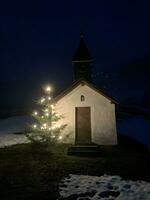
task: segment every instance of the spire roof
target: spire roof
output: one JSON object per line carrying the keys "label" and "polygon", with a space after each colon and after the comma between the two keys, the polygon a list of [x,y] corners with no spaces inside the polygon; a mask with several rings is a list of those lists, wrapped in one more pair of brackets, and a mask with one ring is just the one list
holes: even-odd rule
{"label": "spire roof", "polygon": [[79,61],[89,61],[93,60],[93,59],[90,54],[85,42],[83,35],[81,35],[80,38],[80,42],[78,47],[76,51],[72,61],[74,62]]}

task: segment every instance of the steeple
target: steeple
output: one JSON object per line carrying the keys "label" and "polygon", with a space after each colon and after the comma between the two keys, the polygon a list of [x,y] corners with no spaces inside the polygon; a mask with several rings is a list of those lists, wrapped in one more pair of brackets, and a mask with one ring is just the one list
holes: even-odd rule
{"label": "steeple", "polygon": [[79,46],[78,47],[73,57],[72,62],[74,66],[74,77],[75,81],[80,79],[84,79],[89,81],[90,83],[92,80],[91,76],[92,74],[92,67],[93,59],[90,54],[85,42],[83,35],[81,35],[80,40]]}

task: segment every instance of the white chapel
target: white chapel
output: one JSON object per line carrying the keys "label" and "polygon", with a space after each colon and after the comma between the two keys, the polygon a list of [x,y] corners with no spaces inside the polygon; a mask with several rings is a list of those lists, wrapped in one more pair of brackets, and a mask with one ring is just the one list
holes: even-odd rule
{"label": "white chapel", "polygon": [[108,95],[102,90],[96,87],[92,82],[92,68],[93,60],[85,43],[83,36],[82,35],[79,46],[74,56],[72,61],[74,69],[74,81],[70,87],[54,98],[55,107],[56,111],[59,115],[64,115],[60,122],[58,123],[67,124],[66,128],[63,131],[62,137],[66,143],[77,145],[89,145],[93,144],[100,145],[117,145],[117,135],[116,124],[115,107],[117,103],[113,98]]}

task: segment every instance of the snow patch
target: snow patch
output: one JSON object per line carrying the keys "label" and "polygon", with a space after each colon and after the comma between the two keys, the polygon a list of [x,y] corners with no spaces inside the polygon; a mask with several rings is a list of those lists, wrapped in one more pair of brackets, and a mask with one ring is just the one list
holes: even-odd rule
{"label": "snow patch", "polygon": [[5,119],[0,120],[0,147],[3,147],[12,145],[16,144],[27,143],[29,142],[25,135],[22,134],[20,134],[25,132],[27,125],[34,123],[34,119],[33,119],[29,116],[20,116],[16,117],[12,117]]}
{"label": "snow patch", "polygon": [[150,183],[144,181],[140,181],[122,180],[120,176],[112,176],[106,175],[99,177],[95,176],[79,175],[74,175],[70,174],[68,178],[63,179],[59,185],[59,192],[61,199],[74,199],[79,200],[83,199],[98,200],[100,199],[105,200],[135,200],[149,200],[150,198]]}

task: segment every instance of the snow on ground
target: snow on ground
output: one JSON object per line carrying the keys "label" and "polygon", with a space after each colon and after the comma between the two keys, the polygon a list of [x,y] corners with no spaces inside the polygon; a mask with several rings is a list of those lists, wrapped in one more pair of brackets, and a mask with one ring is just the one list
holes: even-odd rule
{"label": "snow on ground", "polygon": [[22,143],[26,143],[29,142],[26,137],[22,134],[18,134],[24,132],[28,124],[29,124],[33,123],[33,119],[29,116],[15,116],[17,117],[12,117],[5,119],[0,120],[0,147],[8,146],[10,145]]}
{"label": "snow on ground", "polygon": [[[28,124],[32,124],[35,122],[34,121],[31,117],[26,115],[27,116],[20,116],[12,117],[5,119],[1,119],[0,122],[0,147],[11,145],[11,144],[24,143],[28,142],[25,136],[24,135],[14,134],[15,133],[20,133],[24,132],[25,129]],[[121,121],[117,122],[117,131],[122,134],[127,135],[136,139],[150,147],[150,136],[149,132],[150,128],[150,120],[146,120],[145,118],[138,116],[140,117],[135,117],[131,118]]]}
{"label": "snow on ground", "polygon": [[117,176],[112,176],[106,175],[98,177],[96,176],[78,175],[74,175],[70,174],[68,178],[63,179],[59,185],[59,188],[61,199],[65,199],[88,200],[88,199],[95,200],[100,200],[98,199],[107,200],[149,200],[150,198],[150,183],[142,181],[140,181],[122,180],[121,177]]}

